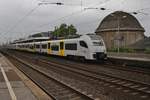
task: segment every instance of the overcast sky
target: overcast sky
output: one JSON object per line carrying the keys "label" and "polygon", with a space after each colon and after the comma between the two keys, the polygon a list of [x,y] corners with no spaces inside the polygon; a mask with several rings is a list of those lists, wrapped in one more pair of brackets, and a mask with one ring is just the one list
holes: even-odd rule
{"label": "overcast sky", "polygon": [[[150,9],[149,4],[150,6],[150,0],[82,0],[82,8],[81,5],[81,0],[42,0],[42,1],[46,1],[51,3],[60,2],[64,3],[64,5],[60,6],[50,4],[48,5],[39,5],[37,4],[41,2],[40,0],[0,0],[0,42],[5,41],[17,39],[22,37],[26,37],[31,34],[38,33],[36,32],[49,31],[54,30],[54,27],[59,25],[63,23],[72,24],[77,28],[79,34],[91,33],[92,32],[93,33],[100,23],[103,18],[109,14],[113,12],[118,10],[121,11],[131,12],[135,11],[140,12],[136,15],[134,15],[139,21],[145,29],[146,30],[145,34],[146,36],[150,36]],[[88,10],[82,11],[80,10],[87,7],[103,7],[108,9],[104,11],[94,9],[92,10]]]}

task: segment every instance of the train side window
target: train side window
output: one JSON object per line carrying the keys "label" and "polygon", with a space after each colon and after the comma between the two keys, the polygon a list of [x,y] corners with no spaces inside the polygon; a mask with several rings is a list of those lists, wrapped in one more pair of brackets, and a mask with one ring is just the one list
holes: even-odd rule
{"label": "train side window", "polygon": [[52,45],[51,48],[51,50],[55,51],[59,51],[59,46],[57,45]]}
{"label": "train side window", "polygon": [[40,48],[40,45],[36,45],[36,48]]}
{"label": "train side window", "polygon": [[65,49],[68,50],[77,50],[77,44],[75,43],[66,43],[65,45]]}
{"label": "train side window", "polygon": [[35,47],[35,45],[33,45],[33,50]]}
{"label": "train side window", "polygon": [[30,49],[33,49],[33,45],[30,45]]}
{"label": "train side window", "polygon": [[63,50],[64,48],[64,42],[60,42],[60,49]]}
{"label": "train side window", "polygon": [[47,48],[47,44],[42,44],[42,48],[45,49]]}
{"label": "train side window", "polygon": [[27,45],[27,48],[29,48],[29,45]]}
{"label": "train side window", "polygon": [[87,43],[86,45],[85,41],[80,41],[80,46],[87,48],[88,48]]}
{"label": "train side window", "polygon": [[51,47],[51,44],[49,42],[48,44],[48,49],[52,48]]}

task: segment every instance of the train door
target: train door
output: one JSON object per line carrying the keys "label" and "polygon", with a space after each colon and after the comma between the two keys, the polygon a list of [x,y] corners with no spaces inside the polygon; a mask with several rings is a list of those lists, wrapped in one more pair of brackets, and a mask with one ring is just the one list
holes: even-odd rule
{"label": "train door", "polygon": [[48,43],[48,47],[47,45],[48,49],[47,47],[47,53],[50,54],[51,54],[51,43]]}
{"label": "train door", "polygon": [[40,41],[40,54],[42,50],[41,51],[42,48],[41,43]]}
{"label": "train door", "polygon": [[59,54],[60,56],[64,56],[64,42],[62,40],[60,43],[60,49]]}
{"label": "train door", "polygon": [[36,46],[34,42],[33,45],[33,52],[36,52]]}

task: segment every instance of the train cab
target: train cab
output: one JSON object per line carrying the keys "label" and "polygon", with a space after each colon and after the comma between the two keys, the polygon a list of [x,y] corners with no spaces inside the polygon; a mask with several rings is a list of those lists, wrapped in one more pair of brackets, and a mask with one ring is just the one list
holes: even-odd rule
{"label": "train cab", "polygon": [[[106,59],[107,57],[106,47],[104,42],[102,38],[100,38],[102,37],[94,34],[87,34],[80,37],[82,38],[80,39],[84,40],[85,43],[84,44],[86,48],[88,48],[86,52],[88,52],[86,56],[84,57],[88,57],[85,59],[96,60]],[[86,46],[85,44],[86,42]]]}

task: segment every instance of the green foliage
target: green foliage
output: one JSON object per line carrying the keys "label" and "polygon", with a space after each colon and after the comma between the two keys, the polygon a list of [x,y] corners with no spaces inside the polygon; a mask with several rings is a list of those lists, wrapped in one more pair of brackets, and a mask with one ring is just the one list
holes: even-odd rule
{"label": "green foliage", "polygon": [[58,36],[58,31],[60,31],[56,28],[55,27],[55,31],[54,31],[50,34],[53,34],[53,36]]}
{"label": "green foliage", "polygon": [[75,35],[77,31],[77,29],[71,24],[72,25],[68,26],[68,35]]}
{"label": "green foliage", "polygon": [[68,32],[67,25],[65,24],[61,24],[59,28],[58,29],[58,33],[60,37],[66,36]]}
{"label": "green foliage", "polygon": [[108,49],[108,52],[117,52],[117,48],[110,48],[112,49]]}
{"label": "green foliage", "polygon": [[146,48],[144,52],[150,54],[150,48]]}
{"label": "green foliage", "polygon": [[[135,52],[135,50],[131,48],[119,48],[119,52],[131,53]],[[107,51],[111,52],[118,52],[118,48],[113,48]]]}
{"label": "green foliage", "polygon": [[42,33],[36,33],[38,34],[30,35],[28,36],[30,37],[42,37]]}
{"label": "green foliage", "polygon": [[52,32],[53,36],[60,37],[66,37],[70,35],[76,35],[77,29],[71,24],[72,25],[68,25],[64,23],[62,24],[58,27],[59,28],[55,27],[55,30]]}

